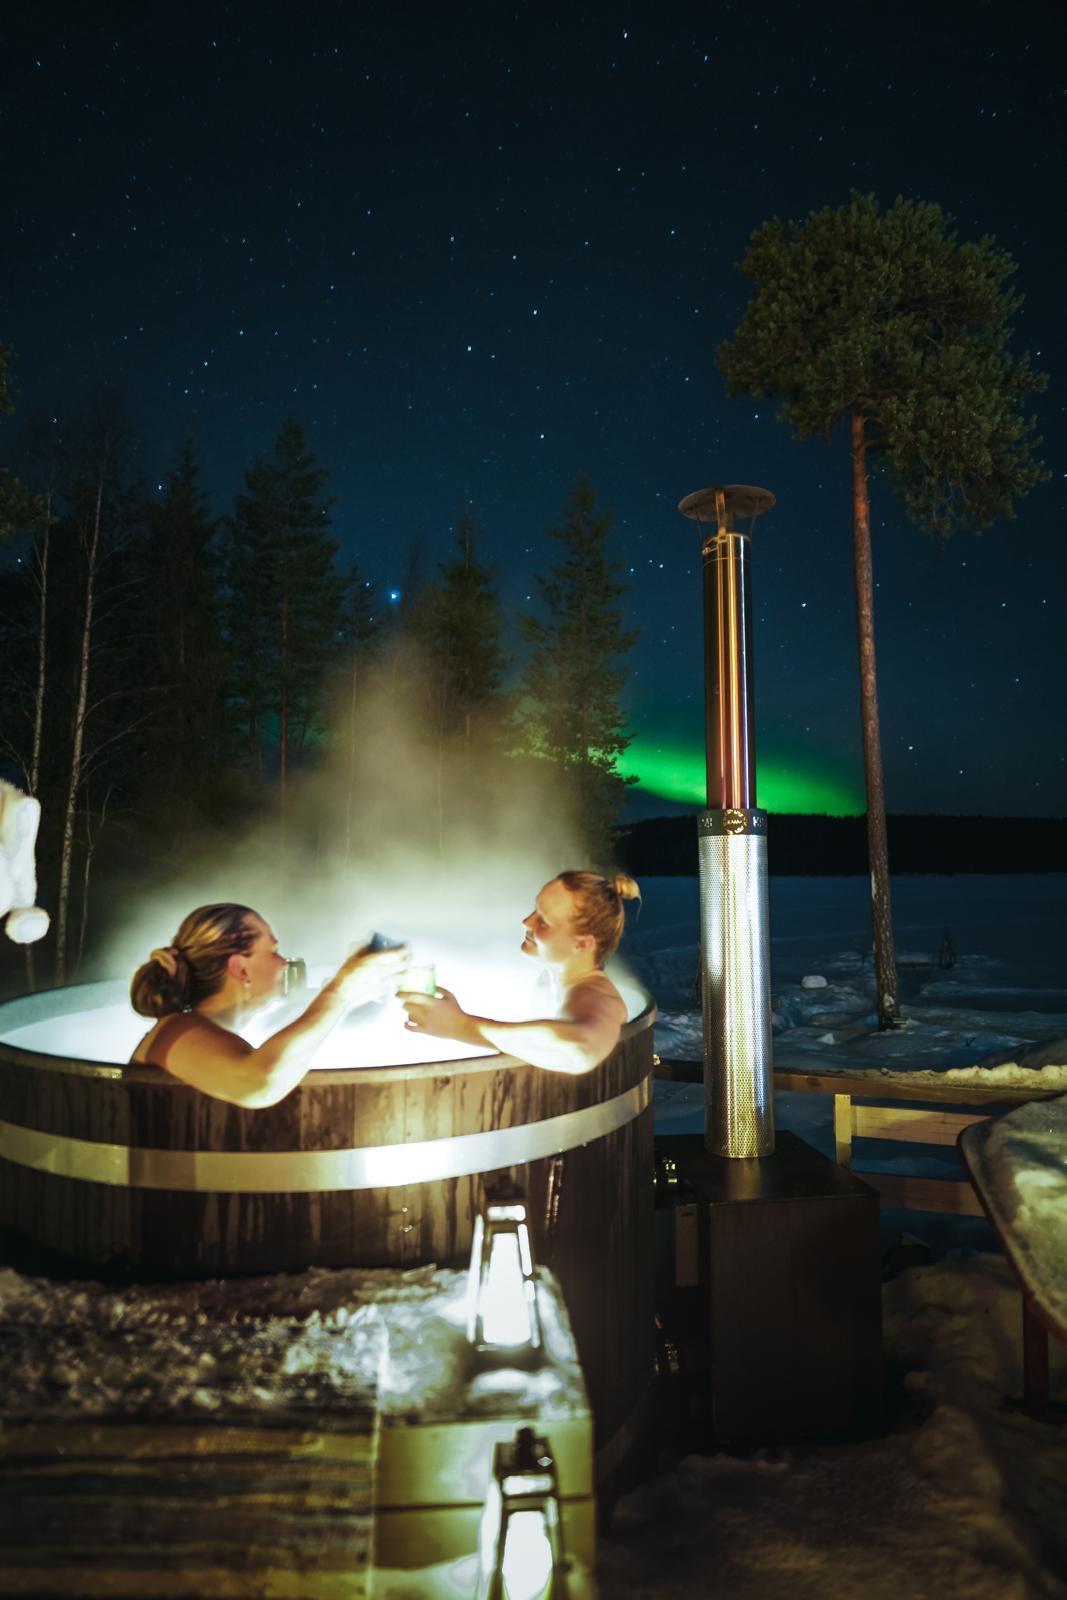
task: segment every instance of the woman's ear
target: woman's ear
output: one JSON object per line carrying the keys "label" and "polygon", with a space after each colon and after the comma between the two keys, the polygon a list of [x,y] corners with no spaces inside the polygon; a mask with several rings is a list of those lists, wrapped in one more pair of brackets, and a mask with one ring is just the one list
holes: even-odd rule
{"label": "woman's ear", "polygon": [[575,935],[575,950],[587,950],[595,947],[595,937],[591,934],[590,933]]}
{"label": "woman's ear", "polygon": [[226,964],[226,971],[236,982],[242,985],[247,981],[248,975],[246,959],[244,955],[238,952],[230,955]]}

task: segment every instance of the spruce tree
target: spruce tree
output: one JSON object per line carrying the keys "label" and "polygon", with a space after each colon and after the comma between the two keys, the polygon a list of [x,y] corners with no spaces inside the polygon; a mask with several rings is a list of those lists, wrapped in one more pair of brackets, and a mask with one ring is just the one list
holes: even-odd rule
{"label": "spruce tree", "polygon": [[629,588],[619,580],[620,564],[607,558],[610,514],[597,515],[594,491],[582,475],[569,496],[565,523],[549,532],[562,549],[561,558],[546,576],[536,577],[544,615],[523,618],[520,626],[531,653],[523,681],[524,704],[520,714],[530,751],[554,763],[572,792],[590,849],[605,859],[610,851],[610,837],[627,785],[637,780],[621,776],[616,763],[632,739],[619,698],[625,674],[621,661],[636,640],[636,633],[623,629],[620,601]]}
{"label": "spruce tree", "polygon": [[498,591],[491,571],[475,558],[475,526],[470,505],[464,507],[456,532],[457,554],[453,561],[440,563],[441,579],[433,609],[433,650],[435,671],[442,687],[442,729],[462,740],[465,765],[469,765],[472,736],[477,730],[490,731],[500,708],[501,680],[508,661],[502,645],[504,626]]}
{"label": "spruce tree", "polygon": [[273,477],[269,464],[257,460],[245,472],[245,491],[236,495],[234,512],[227,526],[224,548],[225,618],[230,664],[228,690],[229,705],[252,769],[262,777],[265,724],[277,706],[277,576],[275,571]]}
{"label": "spruce tree", "polygon": [[1039,442],[1023,404],[1046,380],[1010,349],[1011,321],[1022,299],[1009,285],[1016,263],[989,238],[960,242],[947,215],[937,205],[898,198],[883,214],[874,196],[854,194],[844,206],[816,211],[801,223],[771,220],[754,233],[740,270],[754,281],[754,292],[733,340],[720,345],[717,356],[731,394],[778,397],[797,438],[829,438],[843,425],[848,428],[853,506],[853,540],[874,942],[880,1027],[893,1027],[900,1017],[893,944],[876,676],[868,474],[872,464],[879,466],[915,526],[940,539],[962,529],[982,530],[999,517],[1012,518],[1014,502],[1046,474],[1032,453]]}
{"label": "spruce tree", "polygon": [[129,807],[142,772],[145,733],[150,723],[155,686],[145,658],[154,625],[138,553],[144,536],[145,504],[142,484],[133,479],[131,469],[138,445],[120,396],[103,389],[65,440],[59,476],[66,511],[54,526],[48,600],[48,688],[45,698],[45,758],[53,744],[61,757],[62,773],[52,805],[60,832],[54,927],[57,983],[63,983],[82,958],[88,919],[91,870],[102,836]]}
{"label": "spruce tree", "polygon": [[[25,527],[34,520],[39,509],[20,483],[6,469],[0,468],[0,538]],[[14,408],[10,372],[12,353],[9,347],[0,343],[0,416],[12,414]]]}
{"label": "spruce tree", "polygon": [[227,580],[229,592],[229,634],[234,660],[233,694],[254,760],[259,761],[268,717],[276,725],[280,798],[283,810],[291,756],[300,752],[315,728],[324,679],[339,652],[345,582],[335,569],[336,542],[328,536],[331,501],[323,493],[329,475],[309,449],[302,426],[289,416],[281,428],[270,460],[254,464],[246,474],[246,493],[238,496],[230,529]]}
{"label": "spruce tree", "polygon": [[185,442],[169,475],[162,501],[150,508],[145,552],[150,592],[159,598],[154,610],[152,635],[153,677],[159,687],[160,701],[149,741],[150,782],[164,795],[182,794],[180,816],[187,811],[191,799],[209,799],[233,750],[225,700],[228,658],[223,632],[220,559],[216,543],[217,526],[199,482],[199,465],[191,442]]}
{"label": "spruce tree", "polygon": [[347,866],[352,850],[359,747],[359,714],[366,683],[368,666],[381,631],[381,623],[374,586],[364,578],[358,563],[353,560],[346,575],[339,631],[341,669],[337,679],[332,721],[344,755],[345,771],[345,793],[343,859]]}

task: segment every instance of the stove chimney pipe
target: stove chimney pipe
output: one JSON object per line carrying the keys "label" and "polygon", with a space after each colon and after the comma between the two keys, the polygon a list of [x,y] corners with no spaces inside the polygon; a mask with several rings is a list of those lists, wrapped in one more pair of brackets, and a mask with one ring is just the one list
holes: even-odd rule
{"label": "stove chimney pipe", "polygon": [[731,527],[733,516],[755,517],[776,503],[769,490],[735,485],[701,490],[681,500],[678,511],[701,524],[704,611],[707,807],[698,821],[702,940],[702,981],[706,1146],[713,1155],[741,1158],[769,1155],[774,1150],[766,814],[757,808],[749,555],[751,538]]}

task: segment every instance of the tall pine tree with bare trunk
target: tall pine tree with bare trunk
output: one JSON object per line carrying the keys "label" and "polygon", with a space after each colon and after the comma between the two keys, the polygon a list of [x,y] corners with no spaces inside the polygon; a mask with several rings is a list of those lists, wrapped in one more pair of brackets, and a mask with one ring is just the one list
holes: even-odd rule
{"label": "tall pine tree with bare trunk", "polygon": [[1033,453],[1040,442],[1024,406],[1046,379],[1010,348],[1012,321],[1022,297],[1010,286],[1016,263],[988,237],[962,242],[938,205],[899,198],[883,213],[874,197],[855,193],[845,205],[815,212],[802,222],[769,221],[754,234],[740,267],[755,288],[734,339],[719,346],[718,359],[730,394],[777,398],[797,438],[827,438],[847,430],[850,457],[863,745],[879,1026],[893,1028],[900,1014],[892,924],[876,673],[869,482],[872,466],[881,469],[915,526],[941,540],[961,529],[978,531],[1014,513],[1014,503],[1046,474]]}

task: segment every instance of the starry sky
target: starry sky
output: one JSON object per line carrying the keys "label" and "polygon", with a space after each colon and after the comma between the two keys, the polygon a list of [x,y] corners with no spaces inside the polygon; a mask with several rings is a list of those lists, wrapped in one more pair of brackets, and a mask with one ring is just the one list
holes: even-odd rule
{"label": "starry sky", "polygon": [[47,4],[0,23],[0,138],[5,155],[0,340],[15,347],[18,414],[0,428],[0,457],[17,465],[18,417],[75,409],[99,383],[118,385],[141,429],[145,478],[160,481],[189,430],[220,513],[291,411],[331,474],[336,536],[384,593],[397,591],[415,538],[429,566],[448,555],[461,504],[469,499],[510,614],[523,608],[555,548],[546,536],[580,471],[615,515],[613,551],[631,582],[626,620],[641,630],[626,691],[639,814],[702,801],[703,692],[698,534],[675,510],[681,496],[712,483],[757,483],[778,496],[752,541],[760,803],[773,809],[862,810],[848,459],[844,443],[794,442],[770,405],[726,397],[713,352],[743,315],[747,284],[735,267],[758,224],[845,200],[852,189],[938,201],[968,237],[991,232],[1019,261],[1019,339],[1053,380],[1036,405],[1051,479],[1028,497],[1016,522],[937,546],[908,525],[884,485],[874,484],[876,612],[887,801],[890,811],[1049,815],[1067,813],[1062,681],[1067,340],[1062,295],[1064,79],[1057,5],[1024,0],[903,0],[896,4],[766,3],[383,3]]}

